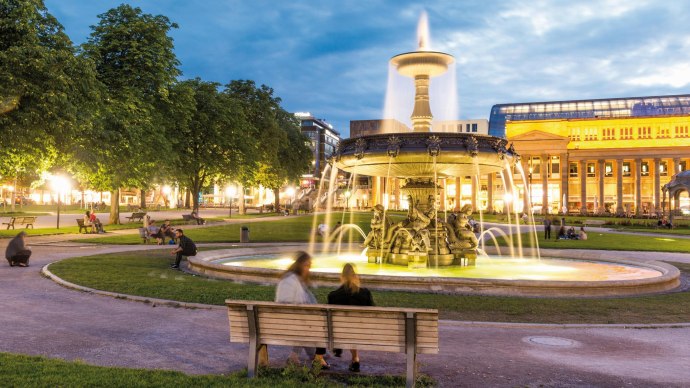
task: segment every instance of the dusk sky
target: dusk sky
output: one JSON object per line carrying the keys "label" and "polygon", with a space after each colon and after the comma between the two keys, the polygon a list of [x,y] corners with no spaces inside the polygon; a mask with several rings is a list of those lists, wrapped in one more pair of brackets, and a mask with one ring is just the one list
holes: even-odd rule
{"label": "dusk sky", "polygon": [[[690,78],[690,1],[625,0],[574,1],[502,0],[408,2],[404,1],[250,1],[208,0],[204,1],[150,0],[126,2],[148,13],[165,15],[181,27],[172,32],[184,79],[196,77],[225,84],[234,79],[251,79],[273,87],[288,111],[307,111],[330,122],[345,137],[349,136],[349,120],[382,118],[388,77],[388,60],[394,55],[416,49],[416,30],[420,12],[427,10],[431,32],[431,50],[451,53],[456,58],[458,118],[488,118],[491,106],[498,103],[676,94],[688,93]],[[99,14],[124,2],[105,0],[45,0],[47,8],[65,27],[68,34],[76,44],[84,43]]]}

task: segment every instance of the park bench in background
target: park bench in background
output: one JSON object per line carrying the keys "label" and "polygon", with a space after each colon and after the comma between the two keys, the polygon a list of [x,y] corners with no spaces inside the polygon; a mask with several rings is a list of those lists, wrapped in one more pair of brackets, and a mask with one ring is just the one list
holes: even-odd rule
{"label": "park bench in background", "polygon": [[4,222],[3,225],[7,225],[7,230],[11,229],[9,228],[15,229],[15,224],[25,225],[25,228],[30,228],[28,227],[34,228],[34,224],[37,218],[38,217],[32,216],[34,217],[10,217],[9,221],[8,222]]}
{"label": "park bench in background", "polygon": [[[396,352],[407,354],[407,387],[413,387],[416,379],[416,354],[438,354],[438,310],[420,309],[331,305],[316,304],[310,305],[298,305],[256,301],[226,300],[230,327],[230,341],[249,344],[248,371],[249,378],[256,376],[258,362],[263,364],[268,362],[268,352],[262,349],[264,345],[299,346]],[[259,352],[263,359],[259,360]]]}
{"label": "park bench in background", "polygon": [[196,223],[196,219],[195,219],[189,214],[184,214],[182,215],[183,221],[187,223],[192,222]]}
{"label": "park bench in background", "polygon": [[130,222],[138,221],[142,221],[145,216],[146,216],[146,212],[133,212],[131,216],[127,217],[126,217],[129,221]]}
{"label": "park bench in background", "polygon": [[586,218],[583,222],[583,226],[603,226],[606,222],[605,220],[587,219]]}
{"label": "park bench in background", "polygon": [[79,227],[79,233],[81,233],[83,229],[84,231],[84,233],[88,233],[92,232],[88,229],[93,229],[92,226],[83,224],[85,223],[83,219],[76,219],[77,222]]}

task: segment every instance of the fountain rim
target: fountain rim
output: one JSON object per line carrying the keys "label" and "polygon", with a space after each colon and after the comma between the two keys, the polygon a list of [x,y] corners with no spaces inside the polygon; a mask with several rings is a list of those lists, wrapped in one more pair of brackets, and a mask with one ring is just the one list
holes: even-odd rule
{"label": "fountain rim", "polygon": [[[661,272],[660,276],[650,278],[617,280],[593,281],[529,280],[474,278],[426,277],[422,276],[360,275],[363,283],[370,289],[457,294],[469,294],[499,296],[534,297],[614,297],[647,295],[670,291],[680,286],[680,271],[670,264],[655,261],[642,263],[622,258],[572,258],[549,256],[548,259],[583,261],[617,264],[649,269]],[[231,266],[215,263],[216,260],[237,258],[252,254],[284,254],[299,249],[294,246],[253,248],[247,245],[248,250],[240,249],[225,249],[201,252],[195,257],[189,257],[189,267],[192,272],[209,277],[258,283],[277,283],[284,270],[253,267]],[[318,286],[338,286],[340,273],[312,272],[311,279]]]}

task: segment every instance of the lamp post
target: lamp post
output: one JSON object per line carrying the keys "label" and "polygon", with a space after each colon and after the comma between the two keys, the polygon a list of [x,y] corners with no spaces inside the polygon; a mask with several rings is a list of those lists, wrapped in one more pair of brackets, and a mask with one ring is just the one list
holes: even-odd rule
{"label": "lamp post", "polygon": [[57,192],[57,223],[56,228],[59,229],[60,227],[60,214],[61,200],[61,196],[70,189],[70,184],[67,178],[60,176],[54,176],[52,179],[52,185],[53,189]]}
{"label": "lamp post", "polygon": [[229,199],[229,218],[231,218],[232,212],[232,207],[233,197],[236,195],[237,191],[235,187],[233,186],[228,186],[226,189],[226,193]]}

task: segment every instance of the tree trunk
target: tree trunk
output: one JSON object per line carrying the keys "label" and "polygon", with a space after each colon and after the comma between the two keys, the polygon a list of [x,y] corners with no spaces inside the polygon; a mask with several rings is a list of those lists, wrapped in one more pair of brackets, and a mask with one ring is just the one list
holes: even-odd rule
{"label": "tree trunk", "polygon": [[246,214],[245,202],[244,193],[244,187],[242,183],[238,184],[238,210],[239,214]]}
{"label": "tree trunk", "polygon": [[190,207],[190,190],[187,188],[186,187],[185,194],[185,208],[189,209]]}
{"label": "tree trunk", "polygon": [[192,200],[193,206],[193,211],[196,211],[198,216],[199,208],[199,194],[201,190],[201,185],[203,181],[202,179],[198,177],[194,177],[191,181]]}
{"label": "tree trunk", "polygon": [[120,188],[110,191],[111,195],[111,199],[110,220],[110,224],[120,224],[119,214],[120,192]]}
{"label": "tree trunk", "polygon": [[146,209],[146,190],[147,189],[143,188],[141,189],[140,190],[140,208],[142,209]]}
{"label": "tree trunk", "polygon": [[276,213],[280,207],[280,188],[278,187],[275,188],[273,188],[275,200],[274,205],[275,210],[276,208]]}

